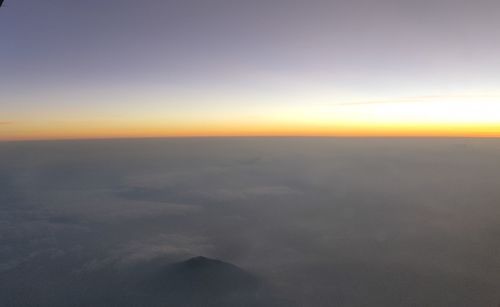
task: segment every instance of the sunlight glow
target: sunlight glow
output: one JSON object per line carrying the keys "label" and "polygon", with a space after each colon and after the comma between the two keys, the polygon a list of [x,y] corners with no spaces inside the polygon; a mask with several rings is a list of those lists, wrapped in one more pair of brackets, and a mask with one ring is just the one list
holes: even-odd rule
{"label": "sunlight glow", "polygon": [[162,112],[155,114],[142,114],[142,118],[129,117],[97,120],[93,119],[47,120],[41,118],[15,122],[7,122],[0,126],[0,138],[5,140],[32,139],[103,138],[128,137],[182,137],[205,136],[419,136],[500,137],[500,99],[496,96],[440,96],[438,97],[416,97],[380,100],[305,104],[295,102],[288,104],[261,106],[239,110],[224,109],[199,112],[180,112],[176,114],[166,114]]}

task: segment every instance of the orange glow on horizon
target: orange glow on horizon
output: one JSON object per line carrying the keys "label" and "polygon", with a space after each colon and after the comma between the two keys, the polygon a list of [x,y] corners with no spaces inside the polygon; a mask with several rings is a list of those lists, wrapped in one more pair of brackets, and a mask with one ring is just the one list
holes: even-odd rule
{"label": "orange glow on horizon", "polygon": [[348,126],[295,124],[267,124],[255,125],[235,124],[231,125],[213,124],[187,126],[147,125],[98,125],[91,127],[81,127],[81,125],[62,124],[40,127],[29,125],[15,132],[1,134],[2,130],[0,127],[0,141],[39,140],[91,139],[133,138],[190,137],[271,137],[276,136],[291,137],[295,136],[300,137],[457,137],[500,138],[500,125],[484,124],[452,125],[441,125],[437,124],[431,125],[352,125]]}
{"label": "orange glow on horizon", "polygon": [[232,108],[228,106],[215,106],[209,109],[177,110],[173,112],[169,109],[155,109],[156,113],[145,107],[108,114],[102,114],[98,120],[95,113],[83,113],[73,112],[70,118],[65,111],[42,115],[31,114],[22,118],[13,118],[7,121],[0,122],[0,140],[91,139],[167,137],[212,137],[289,136],[312,137],[316,136],[333,137],[491,137],[496,138],[500,137],[500,95],[471,97],[467,96],[420,97],[377,101],[322,104],[311,98],[312,103],[293,102],[263,106],[250,106],[246,108]]}

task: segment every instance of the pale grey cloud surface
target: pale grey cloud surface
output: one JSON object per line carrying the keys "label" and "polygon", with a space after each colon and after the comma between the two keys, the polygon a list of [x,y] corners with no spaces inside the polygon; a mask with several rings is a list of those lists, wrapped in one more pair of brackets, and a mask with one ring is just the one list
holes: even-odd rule
{"label": "pale grey cloud surface", "polygon": [[[459,139],[251,139],[208,139],[4,143],[0,146],[0,267],[4,292],[0,293],[9,302],[28,297],[48,306],[81,297],[64,286],[79,276],[110,278],[110,269],[124,274],[129,278],[158,269],[157,265],[203,255],[236,264],[261,277],[286,304],[325,306],[493,306],[500,301],[497,290],[500,285],[498,232],[500,215],[498,186],[500,167],[497,162],[500,145],[497,140]],[[45,296],[49,288],[54,297]],[[92,287],[96,298],[101,293]]]}

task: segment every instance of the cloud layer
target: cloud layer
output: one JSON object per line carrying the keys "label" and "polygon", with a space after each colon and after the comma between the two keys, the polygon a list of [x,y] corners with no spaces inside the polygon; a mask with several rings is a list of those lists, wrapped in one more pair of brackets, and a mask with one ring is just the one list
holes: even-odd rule
{"label": "cloud layer", "polygon": [[[64,285],[83,276],[114,276],[109,271],[126,273],[200,255],[221,259],[238,265],[262,277],[289,306],[293,301],[300,305],[335,306],[490,306],[499,302],[500,268],[498,236],[500,212],[498,208],[500,167],[497,162],[500,143],[495,140],[451,139],[269,139],[204,139],[11,143],[0,144],[0,297],[19,307],[19,299],[29,297],[43,305],[54,306],[54,298],[76,299]],[[31,306],[28,300],[20,305]]]}

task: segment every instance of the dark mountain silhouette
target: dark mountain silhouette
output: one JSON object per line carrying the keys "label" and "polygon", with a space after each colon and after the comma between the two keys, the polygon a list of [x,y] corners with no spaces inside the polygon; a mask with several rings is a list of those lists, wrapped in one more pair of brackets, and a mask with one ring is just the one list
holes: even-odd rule
{"label": "dark mountain silhouette", "polygon": [[150,297],[158,301],[170,302],[174,306],[261,306],[270,304],[270,296],[262,281],[255,276],[234,265],[221,261],[199,256],[184,261],[172,264],[167,266],[147,280],[145,284],[145,291],[150,293]]}
{"label": "dark mountain silhouette", "polygon": [[[159,287],[181,286],[192,287],[199,290],[198,287],[209,288],[214,291],[219,290],[224,290],[235,289],[241,287],[255,287],[259,283],[257,278],[236,266],[219,260],[210,259],[205,257],[199,256],[177,263],[168,266],[156,276],[155,280]],[[172,279],[176,282],[171,284]]]}

